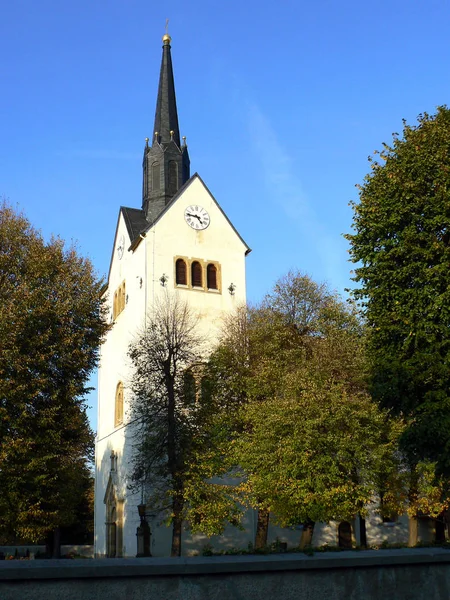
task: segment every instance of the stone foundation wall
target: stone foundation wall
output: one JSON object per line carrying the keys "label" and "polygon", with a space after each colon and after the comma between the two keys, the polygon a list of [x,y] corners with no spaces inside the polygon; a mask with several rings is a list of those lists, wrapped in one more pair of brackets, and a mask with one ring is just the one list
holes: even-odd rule
{"label": "stone foundation wall", "polygon": [[450,598],[450,551],[441,549],[406,549],[398,550],[328,553],[311,556],[293,555],[205,557],[172,559],[110,559],[86,561],[80,560],[0,561],[0,596],[2,600],[45,600],[62,598],[66,600],[162,600],[259,600],[263,598],[279,598],[283,600],[385,600],[394,599],[423,600],[441,600]]}

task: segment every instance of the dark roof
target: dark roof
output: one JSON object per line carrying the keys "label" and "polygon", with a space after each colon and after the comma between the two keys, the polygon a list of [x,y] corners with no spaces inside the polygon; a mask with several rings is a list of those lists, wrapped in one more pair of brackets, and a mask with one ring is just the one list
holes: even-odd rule
{"label": "dark roof", "polygon": [[144,211],[140,209],[131,208],[122,206],[120,209],[124,217],[130,239],[132,243],[144,229],[146,229],[148,225],[148,221],[146,220]]}

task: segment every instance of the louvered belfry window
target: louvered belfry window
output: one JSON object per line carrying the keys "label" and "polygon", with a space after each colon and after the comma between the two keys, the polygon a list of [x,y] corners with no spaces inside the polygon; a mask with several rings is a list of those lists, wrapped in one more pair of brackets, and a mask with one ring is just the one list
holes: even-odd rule
{"label": "louvered belfry window", "polygon": [[202,278],[202,269],[200,264],[197,260],[192,263],[191,270],[192,286],[195,287],[203,287]]}
{"label": "louvered belfry window", "polygon": [[178,189],[178,167],[176,161],[171,160],[168,164],[168,190],[169,194],[175,194]]}
{"label": "louvered belfry window", "polygon": [[187,275],[186,264],[184,260],[179,258],[176,262],[176,284],[181,285],[187,285]]}
{"label": "louvered belfry window", "polygon": [[208,264],[207,269],[207,285],[208,289],[218,289],[217,286],[217,269],[215,265],[213,264]]}
{"label": "louvered belfry window", "polygon": [[160,166],[159,162],[154,162],[152,165],[152,191],[156,191],[160,189]]}

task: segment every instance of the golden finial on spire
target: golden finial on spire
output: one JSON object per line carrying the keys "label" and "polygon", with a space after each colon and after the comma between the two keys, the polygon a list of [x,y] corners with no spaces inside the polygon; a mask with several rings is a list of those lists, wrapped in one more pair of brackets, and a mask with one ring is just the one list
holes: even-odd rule
{"label": "golden finial on spire", "polygon": [[162,39],[164,45],[169,45],[171,41],[171,38],[169,34],[168,33],[168,27],[169,19],[166,19],[165,30],[166,31]]}

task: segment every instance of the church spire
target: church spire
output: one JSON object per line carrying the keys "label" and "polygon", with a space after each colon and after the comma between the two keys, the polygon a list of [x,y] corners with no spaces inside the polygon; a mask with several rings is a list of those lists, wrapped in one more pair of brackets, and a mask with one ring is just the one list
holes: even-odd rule
{"label": "church spire", "polygon": [[171,54],[171,38],[168,33],[166,24],[166,32],[163,38],[163,49],[155,115],[154,128],[151,139],[151,147],[146,138],[146,145],[144,149],[143,170],[143,197],[142,206],[148,221],[153,222],[182,185],[189,179],[190,163],[185,138],[183,138],[183,145],[180,144],[180,137]]}
{"label": "church spire", "polygon": [[170,143],[171,137],[180,148],[180,138],[173,72],[171,54],[171,37],[166,33],[163,37],[163,50],[160,73],[153,133],[159,143]]}

